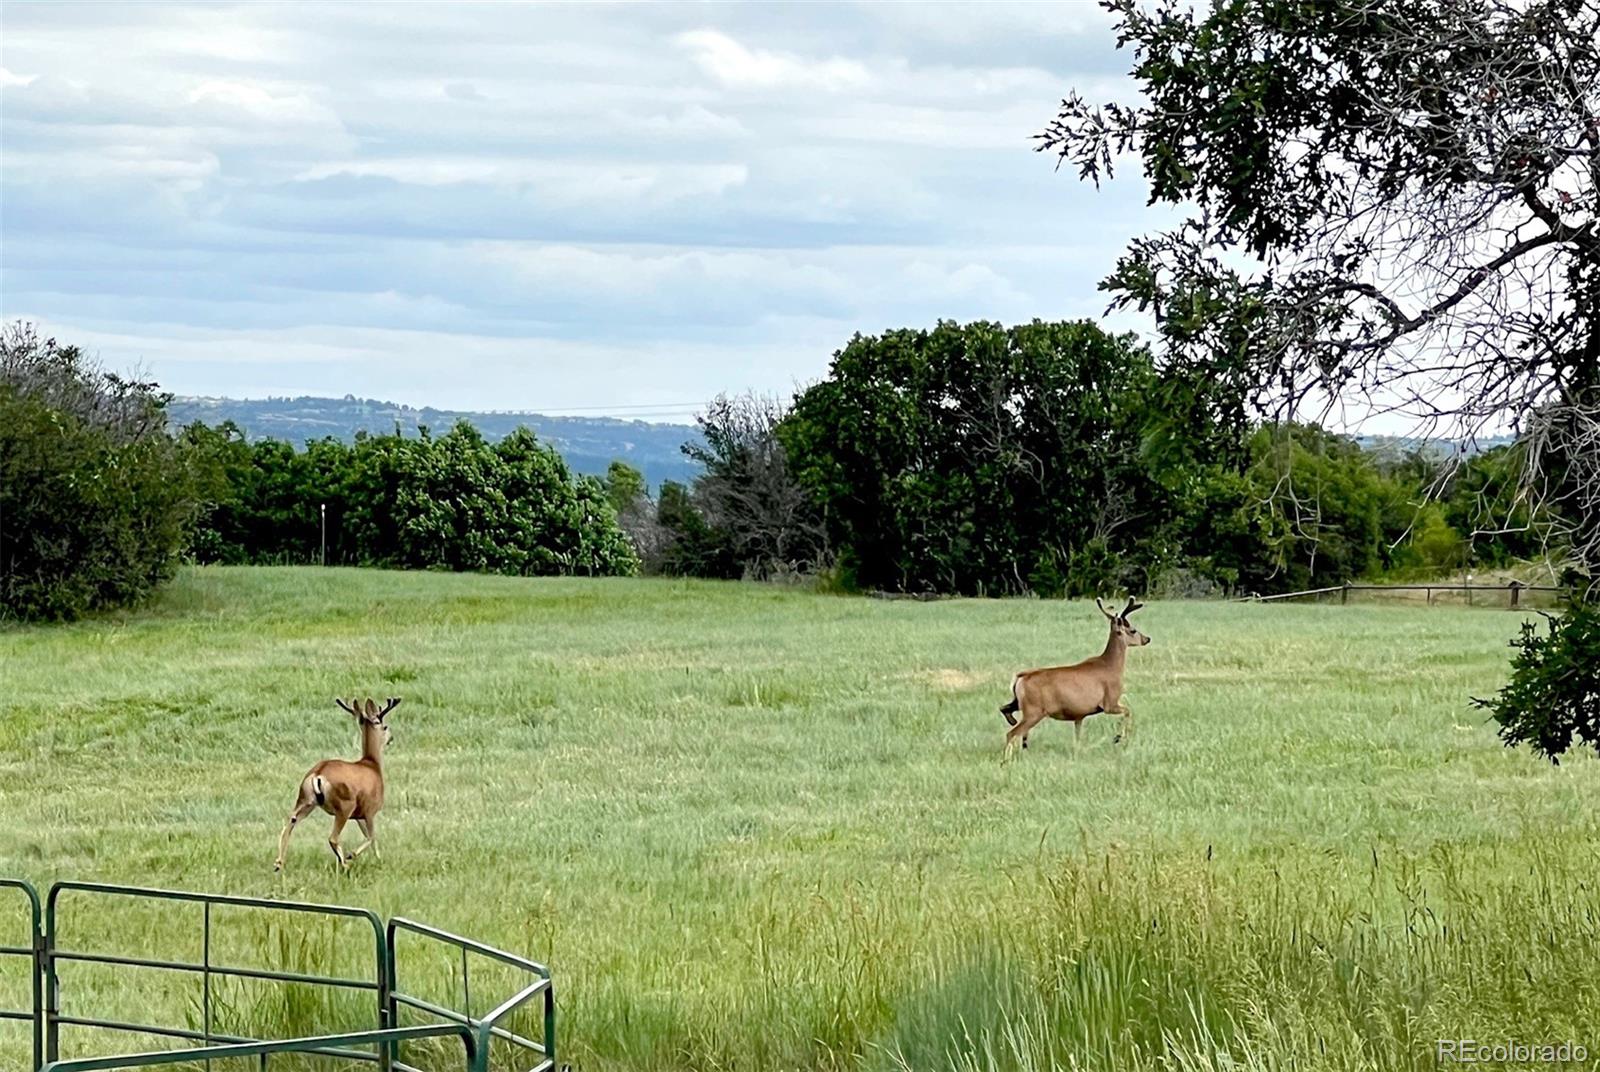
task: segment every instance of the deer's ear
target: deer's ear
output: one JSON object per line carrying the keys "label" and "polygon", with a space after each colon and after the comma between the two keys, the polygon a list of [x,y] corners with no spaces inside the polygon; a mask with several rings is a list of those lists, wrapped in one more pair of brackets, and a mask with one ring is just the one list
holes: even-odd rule
{"label": "deer's ear", "polygon": [[369,720],[376,720],[378,711],[375,701],[369,697],[365,700],[364,715]]}

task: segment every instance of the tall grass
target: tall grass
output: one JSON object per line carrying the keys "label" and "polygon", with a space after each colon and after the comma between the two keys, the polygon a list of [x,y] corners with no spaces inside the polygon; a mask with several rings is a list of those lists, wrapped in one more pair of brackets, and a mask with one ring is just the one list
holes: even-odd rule
{"label": "tall grass", "polygon": [[[1600,1056],[1599,762],[1579,756],[1557,768],[1502,748],[1465,700],[1498,684],[1516,614],[1440,607],[1156,604],[1142,614],[1155,643],[1130,655],[1128,685],[1139,728],[1125,751],[1091,720],[1080,752],[1061,728],[1042,727],[1020,761],[1002,766],[999,705],[1014,669],[1091,654],[1105,639],[1093,606],[1025,601],[879,602],[749,586],[663,581],[544,581],[306,569],[189,571],[163,603],[140,615],[0,634],[0,871],[34,879],[89,878],[348,903],[421,919],[547,960],[555,970],[563,1060],[594,1069],[1348,1069],[1433,1067],[1436,1038],[1581,1041]],[[314,759],[352,752],[354,733],[330,699],[353,692],[401,696],[378,859],[334,875],[320,819],[297,833],[284,877],[270,873],[277,832],[299,776]],[[240,1033],[299,1033],[358,1024],[363,1006],[231,984],[217,1013]],[[359,944],[240,919],[227,929],[227,955],[273,965],[359,965]],[[192,992],[84,974],[69,999],[160,1023],[193,1022]],[[77,921],[83,938],[171,946],[194,938],[198,925],[106,915]],[[402,983],[446,1005],[461,999],[457,967],[422,956]],[[473,1003],[515,983],[474,974]]]}

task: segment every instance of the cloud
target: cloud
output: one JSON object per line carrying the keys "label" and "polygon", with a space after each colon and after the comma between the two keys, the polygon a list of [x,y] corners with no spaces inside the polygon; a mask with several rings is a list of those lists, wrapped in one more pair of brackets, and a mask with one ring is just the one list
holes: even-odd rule
{"label": "cloud", "polygon": [[262,85],[241,81],[217,80],[203,83],[189,93],[188,102],[195,106],[195,118],[211,118],[220,125],[228,125],[242,118],[252,123],[269,124],[281,130],[286,127],[341,127],[338,118],[331,110],[315,102],[305,93],[276,93]]}
{"label": "cloud", "polygon": [[87,21],[63,4],[7,7],[0,217],[7,247],[0,265],[0,314],[37,317],[115,363],[141,361],[170,388],[190,393],[374,393],[427,404],[519,406],[675,401],[748,386],[776,392],[819,374],[851,333],[956,319],[1098,315],[1105,301],[1095,288],[1130,235],[1159,226],[1137,178],[1094,193],[1029,150],[1068,86],[1100,96],[1121,92],[1124,66],[1103,16],[1081,5],[942,4],[922,11],[886,5],[502,5],[403,4],[376,20],[363,5],[215,7],[176,3],[108,5]]}
{"label": "cloud", "polygon": [[835,57],[823,60],[808,60],[785,52],[748,48],[724,33],[713,29],[700,29],[679,34],[676,42],[688,52],[700,68],[723,85],[739,88],[767,89],[782,88],[818,88],[831,91],[865,86],[870,80],[866,67],[858,61]]}
{"label": "cloud", "polygon": [[699,198],[715,198],[748,180],[748,168],[739,164],[678,165],[559,162],[460,156],[408,157],[316,165],[294,176],[295,182],[315,182],[326,179],[377,177],[409,186],[512,187],[520,189],[546,209],[599,205],[614,211],[621,205],[665,206],[675,202]]}

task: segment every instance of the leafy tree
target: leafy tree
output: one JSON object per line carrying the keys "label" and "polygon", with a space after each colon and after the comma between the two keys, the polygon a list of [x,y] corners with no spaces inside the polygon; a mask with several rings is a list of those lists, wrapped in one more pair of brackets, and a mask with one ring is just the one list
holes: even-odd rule
{"label": "leafy tree", "polygon": [[1600,8],[1580,0],[1472,3],[1348,0],[1314,4],[1219,0],[1207,8],[1166,0],[1151,8],[1134,0],[1111,0],[1123,44],[1132,44],[1143,104],[1095,107],[1073,94],[1039,143],[1098,183],[1125,149],[1141,159],[1153,200],[1194,207],[1189,219],[1175,230],[1137,240],[1105,284],[1115,305],[1155,310],[1168,362],[1192,366],[1254,409],[1288,415],[1353,395],[1469,430],[1510,417],[1530,433],[1527,477],[1547,497],[1563,504],[1570,536],[1591,564],[1600,553],[1600,438]]}
{"label": "leafy tree", "polygon": [[800,482],[818,504],[843,566],[861,585],[894,590],[1006,593],[1102,590],[1123,567],[1110,548],[1130,548],[1160,525],[1163,503],[1139,459],[1144,398],[1154,381],[1149,356],[1129,337],[1112,337],[1088,322],[1050,324],[1037,322],[1008,329],[992,323],[940,323],[931,330],[905,330],[855,338],[835,356],[828,377],[801,394],[779,431]]}
{"label": "leafy tree", "polygon": [[637,468],[619,460],[614,460],[609,465],[603,482],[607,498],[613,509],[619,516],[648,495],[644,476]]}
{"label": "leafy tree", "polygon": [[[1415,567],[1421,552],[1414,547],[1421,485],[1386,475],[1353,440],[1310,426],[1259,426],[1246,441],[1247,460],[1241,469],[1223,463],[1201,468],[1180,493],[1174,536],[1190,567],[1230,588],[1263,593],[1332,585],[1362,576],[1377,577],[1396,567]],[[1434,542],[1455,537],[1446,525],[1444,533],[1430,528]]]}
{"label": "leafy tree", "polygon": [[0,618],[59,620],[141,601],[171,575],[210,480],[204,457],[166,434],[164,407],[168,398],[152,383],[124,378],[100,369],[75,346],[63,346],[19,322],[0,334]]}
{"label": "leafy tree", "polygon": [[629,540],[644,573],[662,572],[663,556],[674,536],[659,521],[657,503],[649,496],[644,476],[638,469],[618,459],[610,463],[607,475],[603,482],[607,499],[615,512],[618,524]]}
{"label": "leafy tree", "polygon": [[1524,622],[1519,636],[1511,643],[1518,650],[1513,659],[1511,681],[1492,699],[1474,699],[1474,705],[1489,711],[1500,727],[1500,736],[1508,745],[1527,744],[1555,763],[1577,741],[1600,751],[1600,605],[1590,601],[1575,601],[1563,616],[1544,615],[1546,629],[1542,635],[1532,622]]}
{"label": "leafy tree", "polygon": [[716,579],[738,579],[743,572],[726,537],[714,531],[696,505],[690,487],[674,481],[666,481],[662,485],[657,506],[657,521],[665,536],[664,543],[652,561],[646,564],[652,571],[669,575],[706,577]]}
{"label": "leafy tree", "polygon": [[1551,543],[1552,532],[1560,528],[1546,506],[1529,493],[1521,471],[1526,452],[1522,446],[1508,445],[1470,456],[1444,474],[1439,495],[1445,520],[1467,539],[1472,562],[1487,566],[1503,566],[1517,560],[1533,558]]}

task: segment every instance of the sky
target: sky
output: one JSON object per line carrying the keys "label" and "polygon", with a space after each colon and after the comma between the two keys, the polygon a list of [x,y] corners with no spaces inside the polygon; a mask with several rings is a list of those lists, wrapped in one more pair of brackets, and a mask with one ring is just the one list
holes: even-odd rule
{"label": "sky", "polygon": [[92,351],[114,369],[140,368],[180,395],[358,395],[438,408],[511,409],[683,419],[719,391],[789,392],[818,378],[851,335],[953,320],[1101,317],[1107,300],[1096,288],[1129,238],[1160,225],[1136,173],[1096,190],[1030,147],[1071,88],[1095,100],[1126,97],[1129,55],[1117,51],[1108,19],[1093,3],[435,5],[28,3],[4,0],[0,25],[0,309]]}

